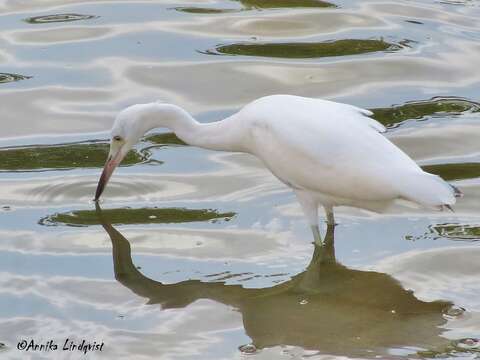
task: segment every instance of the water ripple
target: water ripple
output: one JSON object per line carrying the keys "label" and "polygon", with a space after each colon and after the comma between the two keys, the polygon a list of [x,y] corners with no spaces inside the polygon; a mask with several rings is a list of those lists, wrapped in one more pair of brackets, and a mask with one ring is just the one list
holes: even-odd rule
{"label": "water ripple", "polygon": [[[207,358],[241,356],[239,345],[252,342],[257,354],[252,358],[322,357],[388,358],[478,356],[479,321],[480,158],[479,93],[480,34],[478,1],[461,0],[199,0],[182,2],[178,0],[84,0],[0,1],[0,59],[4,73],[0,74],[2,136],[9,147],[0,149],[0,290],[3,303],[0,324],[0,353],[13,357],[18,333],[62,338],[65,333],[105,338],[106,344],[119,344],[107,358],[138,357],[140,348],[145,358]],[[225,117],[256,98],[278,92],[329,99],[372,109],[375,118],[390,128],[386,135],[428,171],[454,182],[466,195],[455,204],[455,214],[395,206],[389,214],[364,216],[355,210],[338,209],[337,252],[347,266],[324,262],[304,273],[311,237],[293,194],[250,156],[210,152],[190,147],[162,147],[184,145],[170,134],[150,137],[136,146],[136,151],[113,176],[102,203],[111,209],[103,211],[131,243],[135,262],[130,275],[142,269],[153,277],[143,285],[136,278],[129,283],[123,254],[114,265],[121,283],[112,281],[112,258],[125,249],[125,239],[108,239],[93,213],[92,198],[109,145],[82,140],[104,139],[118,110],[132,104],[159,100],[180,105],[205,123]],[[384,259],[385,273],[371,271],[378,259]],[[428,302],[440,299],[454,301],[456,308]],[[30,78],[19,74],[35,75],[35,81],[7,83]],[[224,222],[222,216],[238,213],[232,221]],[[177,309],[160,312],[160,305]],[[408,233],[419,242],[404,240]],[[160,167],[146,162],[165,161]],[[299,285],[291,287],[294,273]],[[144,306],[146,300],[158,306]]]}
{"label": "water ripple", "polygon": [[64,22],[68,22],[98,18],[94,15],[86,15],[71,13],[67,13],[65,14],[59,14],[30,17],[23,20],[30,24],[42,24],[49,23]]}
{"label": "water ripple", "polygon": [[100,39],[112,33],[113,29],[106,27],[97,26],[83,27],[66,26],[60,29],[55,28],[43,29],[14,31],[10,34],[12,41],[22,44],[49,44],[70,42],[79,41],[92,41],[96,39]]}

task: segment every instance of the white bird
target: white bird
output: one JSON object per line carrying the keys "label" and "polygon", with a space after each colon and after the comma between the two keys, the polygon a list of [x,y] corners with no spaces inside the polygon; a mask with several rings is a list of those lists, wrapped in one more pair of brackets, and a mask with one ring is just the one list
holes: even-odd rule
{"label": "white bird", "polygon": [[126,108],[117,115],[111,133],[110,152],[96,190],[95,201],[99,199],[112,173],[128,152],[149,130],[156,128],[169,128],[185,143],[207,149],[249,153],[259,158],[276,177],[293,190],[312,229],[316,243],[321,243],[318,221],[318,206],[324,206],[328,224],[334,225],[333,208],[337,206],[349,206],[380,212],[397,199],[404,199],[428,208],[442,209],[446,207],[450,209],[461,192],[438,176],[424,172],[413,160],[384,136],[385,127],[371,118],[372,112],[350,105],[323,100],[289,95],[271,95],[253,101],[231,116],[221,121],[204,124],[198,122],[187,112],[178,106],[162,103],[137,104]]}

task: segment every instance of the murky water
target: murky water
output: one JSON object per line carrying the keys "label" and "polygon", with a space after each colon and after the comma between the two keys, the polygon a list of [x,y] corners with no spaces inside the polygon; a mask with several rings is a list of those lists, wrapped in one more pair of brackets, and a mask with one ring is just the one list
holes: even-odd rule
{"label": "murky water", "polygon": [[[480,2],[476,0],[440,1],[265,0],[125,1],[52,0],[28,1],[0,0],[0,318],[0,357],[10,359],[48,358],[75,359],[84,355],[77,351],[17,351],[17,343],[24,339],[43,343],[52,340],[62,345],[65,339],[105,342],[103,352],[89,353],[92,358],[119,359],[202,359],[461,358],[480,358],[480,143]],[[251,157],[242,154],[213,152],[186,146],[171,134],[156,130],[138,145],[112,179],[99,210],[91,201],[108,146],[105,141],[115,112],[128,105],[160,99],[182,105],[204,123],[222,118],[259,96],[276,93],[288,93],[343,101],[373,110],[377,119],[389,127],[387,135],[426,169],[449,180],[465,193],[452,214],[399,206],[381,216],[347,208],[338,210],[336,230],[323,228],[327,245],[317,249],[292,193]]]}

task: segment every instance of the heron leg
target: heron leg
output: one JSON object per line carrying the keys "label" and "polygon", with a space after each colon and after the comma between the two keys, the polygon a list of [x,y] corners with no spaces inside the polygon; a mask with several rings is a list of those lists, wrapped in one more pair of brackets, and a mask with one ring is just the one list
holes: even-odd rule
{"label": "heron leg", "polygon": [[334,216],[333,207],[325,207],[324,206],[325,210],[327,221],[328,226],[334,226],[336,225]]}
{"label": "heron leg", "polygon": [[311,227],[314,238],[315,244],[322,245],[322,240],[319,229],[318,224],[318,203],[314,200],[312,198],[308,193],[298,190],[295,193],[303,211]]}
{"label": "heron leg", "polygon": [[318,225],[311,225],[311,229],[313,234],[314,240],[314,245],[317,246],[323,246],[323,242]]}

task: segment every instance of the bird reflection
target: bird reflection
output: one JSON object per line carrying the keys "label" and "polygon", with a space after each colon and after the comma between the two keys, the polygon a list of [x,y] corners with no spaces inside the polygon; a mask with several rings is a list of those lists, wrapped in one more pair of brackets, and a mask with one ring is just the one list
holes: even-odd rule
{"label": "bird reflection", "polygon": [[183,308],[199,299],[209,299],[235,308],[242,314],[245,331],[257,349],[281,345],[297,346],[310,350],[318,350],[324,353],[353,356],[371,356],[392,348],[410,347],[430,348],[445,344],[446,340],[440,337],[445,320],[443,314],[452,304],[444,301],[425,302],[416,298],[412,291],[406,290],[392,277],[383,273],[350,269],[336,261],[334,245],[334,227],[329,225],[323,246],[315,245],[313,256],[306,270],[283,283],[269,288],[248,289],[238,285],[227,285],[221,282],[203,282],[199,280],[190,280],[172,284],[164,284],[144,276],[132,263],[130,244],[127,239],[102,217],[101,210],[97,205],[97,212],[103,227],[111,238],[115,278],[137,295],[148,299],[148,304],[160,304],[162,308]]}

